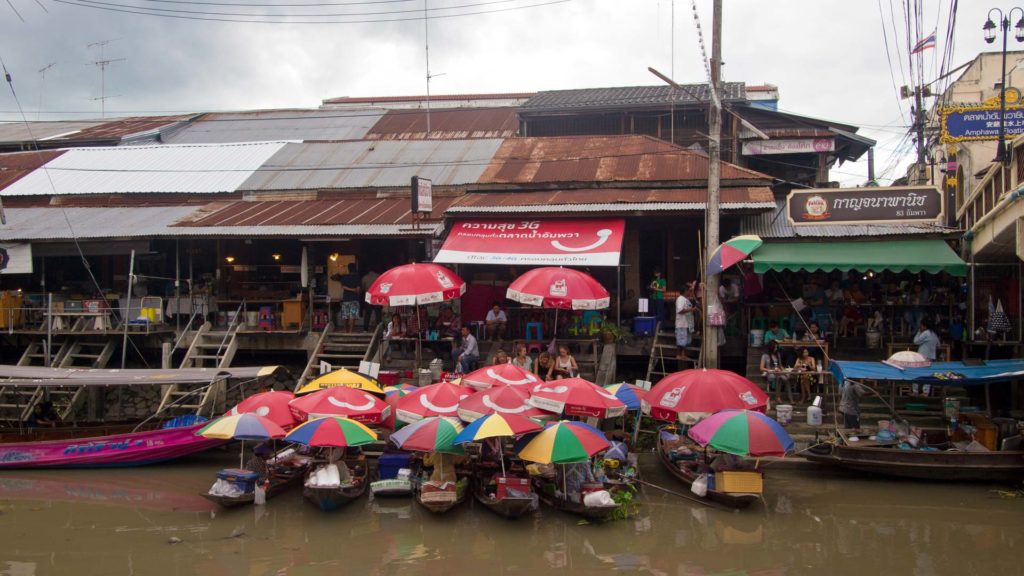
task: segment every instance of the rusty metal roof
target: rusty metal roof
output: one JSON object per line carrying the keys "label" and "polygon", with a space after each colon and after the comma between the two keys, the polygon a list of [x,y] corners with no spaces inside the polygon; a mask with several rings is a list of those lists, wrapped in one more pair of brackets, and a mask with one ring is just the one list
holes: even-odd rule
{"label": "rusty metal roof", "polygon": [[29,122],[27,126],[25,122],[6,122],[0,123],[0,144],[16,144],[34,141],[32,139],[45,140],[77,133],[85,129],[100,125],[106,121],[100,120],[91,121],[45,121]]}
{"label": "rusty metal roof", "polygon": [[[424,95],[414,95],[410,96],[389,96],[367,97],[338,97],[323,100],[323,104],[365,104],[370,105],[384,103],[426,101],[428,97]],[[465,94],[433,95],[429,96],[430,101],[494,100],[527,99],[537,94],[533,92],[518,92],[516,93]]]}
{"label": "rusty metal roof", "polygon": [[[708,84],[684,84],[681,89],[666,85],[596,88],[543,91],[526,101],[521,107],[522,114],[600,109],[652,107],[665,107],[671,105],[693,105],[710,101],[710,93]],[[727,102],[746,101],[745,85],[741,82],[724,82],[722,100]]]}
{"label": "rusty metal roof", "polygon": [[212,113],[204,115],[164,138],[164,142],[173,144],[198,143],[252,142],[278,140],[306,141],[313,140],[353,140],[363,138],[369,128],[378,122],[383,114],[382,110],[356,109],[342,110],[301,109],[297,110],[263,110],[240,112]]}
{"label": "rusty metal roof", "polygon": [[[518,118],[514,107],[481,108],[449,108],[430,111],[430,139],[498,138],[514,137],[518,132]],[[428,137],[426,127],[427,112],[418,110],[389,110],[365,135],[365,139],[423,139]]]}
{"label": "rusty metal roof", "polygon": [[98,141],[104,140],[117,141],[136,135],[160,129],[187,119],[191,115],[136,117],[105,121],[100,124],[86,128],[65,137],[52,138],[48,141],[57,142]]}
{"label": "rusty metal roof", "polygon": [[[490,214],[544,212],[624,212],[647,211],[683,211],[704,210],[707,192],[705,188],[664,189],[604,189],[534,191],[528,192],[474,192],[461,197],[447,210],[447,214]],[[721,189],[721,209],[727,211],[737,210],[768,209],[776,207],[769,187],[734,187]]]}
{"label": "rusty metal roof", "polygon": [[63,151],[46,151],[0,154],[0,191],[51,160],[64,153]]}
{"label": "rusty metal roof", "polygon": [[[517,184],[563,182],[689,181],[702,184],[708,178],[708,157],[702,153],[682,148],[649,136],[633,135],[615,135],[611,136],[593,136],[514,138],[506,139],[481,177],[478,183],[497,184]],[[721,181],[771,181],[770,176],[723,162],[721,170]]]}
{"label": "rusty metal roof", "polygon": [[[368,194],[352,194],[351,197],[300,201],[245,201],[212,203],[193,214],[190,218],[179,222],[178,226],[294,226],[412,224],[409,195],[384,197]],[[428,220],[439,221],[445,210],[457,199],[453,197],[434,197],[433,211]]]}

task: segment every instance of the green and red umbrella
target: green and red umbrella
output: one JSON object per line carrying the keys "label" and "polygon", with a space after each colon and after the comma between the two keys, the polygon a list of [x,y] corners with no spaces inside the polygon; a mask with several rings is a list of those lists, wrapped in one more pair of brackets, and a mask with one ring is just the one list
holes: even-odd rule
{"label": "green and red umbrella", "polygon": [[708,258],[705,276],[712,276],[721,272],[746,258],[764,242],[758,235],[742,235],[734,237],[720,245]]}
{"label": "green and red umbrella", "polygon": [[463,454],[462,447],[454,443],[456,438],[463,428],[460,422],[454,418],[431,416],[408,425],[390,436],[391,443],[404,450],[437,453]]}
{"label": "green and red umbrella", "polygon": [[747,410],[727,410],[712,415],[689,429],[688,436],[702,446],[710,446],[720,451],[736,455],[757,457],[766,456],[783,456],[794,448],[794,441],[782,427],[774,420],[761,413]]}
{"label": "green and red umbrella", "polygon": [[342,448],[352,446],[359,446],[372,443],[377,440],[377,434],[360,422],[344,417],[331,416],[329,417],[319,418],[306,422],[292,430],[283,440],[303,445],[317,447],[333,447]]}
{"label": "green and red umbrella", "polygon": [[585,462],[593,455],[609,448],[610,444],[601,431],[583,422],[563,421],[552,424],[532,438],[519,452],[519,456],[524,460],[545,464],[553,463],[562,464]]}

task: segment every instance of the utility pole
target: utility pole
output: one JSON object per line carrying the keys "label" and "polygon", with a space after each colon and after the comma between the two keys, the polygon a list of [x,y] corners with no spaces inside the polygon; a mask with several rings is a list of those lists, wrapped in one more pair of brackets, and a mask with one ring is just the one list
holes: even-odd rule
{"label": "utility pole", "polygon": [[87,45],[87,48],[99,47],[100,51],[100,59],[87,64],[95,66],[100,69],[101,81],[101,96],[93,99],[101,101],[101,118],[105,117],[105,99],[117,97],[115,96],[107,96],[105,90],[105,71],[108,66],[114,63],[125,61],[125,58],[109,59],[104,59],[105,46],[119,39],[110,39],[92,43]]}
{"label": "utility pole", "polygon": [[[720,189],[720,164],[721,104],[719,99],[720,91],[722,10],[722,0],[713,0],[712,53],[710,60],[710,75],[712,96],[709,108],[709,158],[705,230],[705,260],[718,248],[720,217],[719,209]],[[704,364],[704,368],[717,368],[719,363],[719,345],[717,328],[707,324],[708,309],[719,304],[718,299],[719,275],[705,276],[704,304],[705,308],[703,316],[705,320],[702,340]]]}

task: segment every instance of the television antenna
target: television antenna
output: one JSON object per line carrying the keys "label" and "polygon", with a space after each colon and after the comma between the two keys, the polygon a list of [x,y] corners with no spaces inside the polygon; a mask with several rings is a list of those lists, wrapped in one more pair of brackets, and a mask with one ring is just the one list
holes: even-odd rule
{"label": "television antenna", "polygon": [[107,45],[121,39],[115,38],[96,42],[88,44],[87,48],[99,47],[100,54],[100,58],[87,64],[98,67],[100,71],[101,81],[101,96],[97,98],[92,98],[93,101],[99,100],[101,104],[101,118],[105,117],[105,101],[110,98],[118,97],[120,95],[107,96],[105,89],[105,76],[106,68],[113,63],[122,62],[126,60],[125,58],[105,59],[105,49]]}

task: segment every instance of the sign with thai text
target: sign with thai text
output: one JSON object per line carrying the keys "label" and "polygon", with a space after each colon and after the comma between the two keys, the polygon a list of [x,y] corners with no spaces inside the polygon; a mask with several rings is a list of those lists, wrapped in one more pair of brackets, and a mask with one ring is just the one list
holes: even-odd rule
{"label": "sign with thai text", "polygon": [[429,214],[432,210],[432,181],[428,179],[413,176],[411,180],[411,197],[412,201],[411,210],[414,213],[425,213]]}
{"label": "sign with thai text", "polygon": [[835,150],[835,142],[833,138],[797,138],[799,139],[758,140],[743,142],[742,155],[759,155],[805,153],[831,152]]}
{"label": "sign with thai text", "polygon": [[[985,99],[982,103],[974,105],[969,104],[945,107],[940,109],[941,119],[941,142],[946,143],[953,143],[965,141],[990,140],[998,140],[1000,131],[1000,96]],[[1020,90],[1008,86],[1005,92],[1005,135],[1011,138],[1024,133],[1024,109]]]}
{"label": "sign with thai text", "polygon": [[834,189],[809,189],[792,191],[787,199],[787,215],[792,225],[898,223],[928,223],[935,222],[942,217],[944,205],[942,193],[936,187],[924,186],[906,187],[877,187]]}
{"label": "sign with thai text", "polygon": [[624,219],[538,220],[529,220],[510,218],[506,220],[465,220],[456,222],[434,260],[437,263],[463,263],[536,266],[550,265],[579,266],[618,266],[624,232]]}

